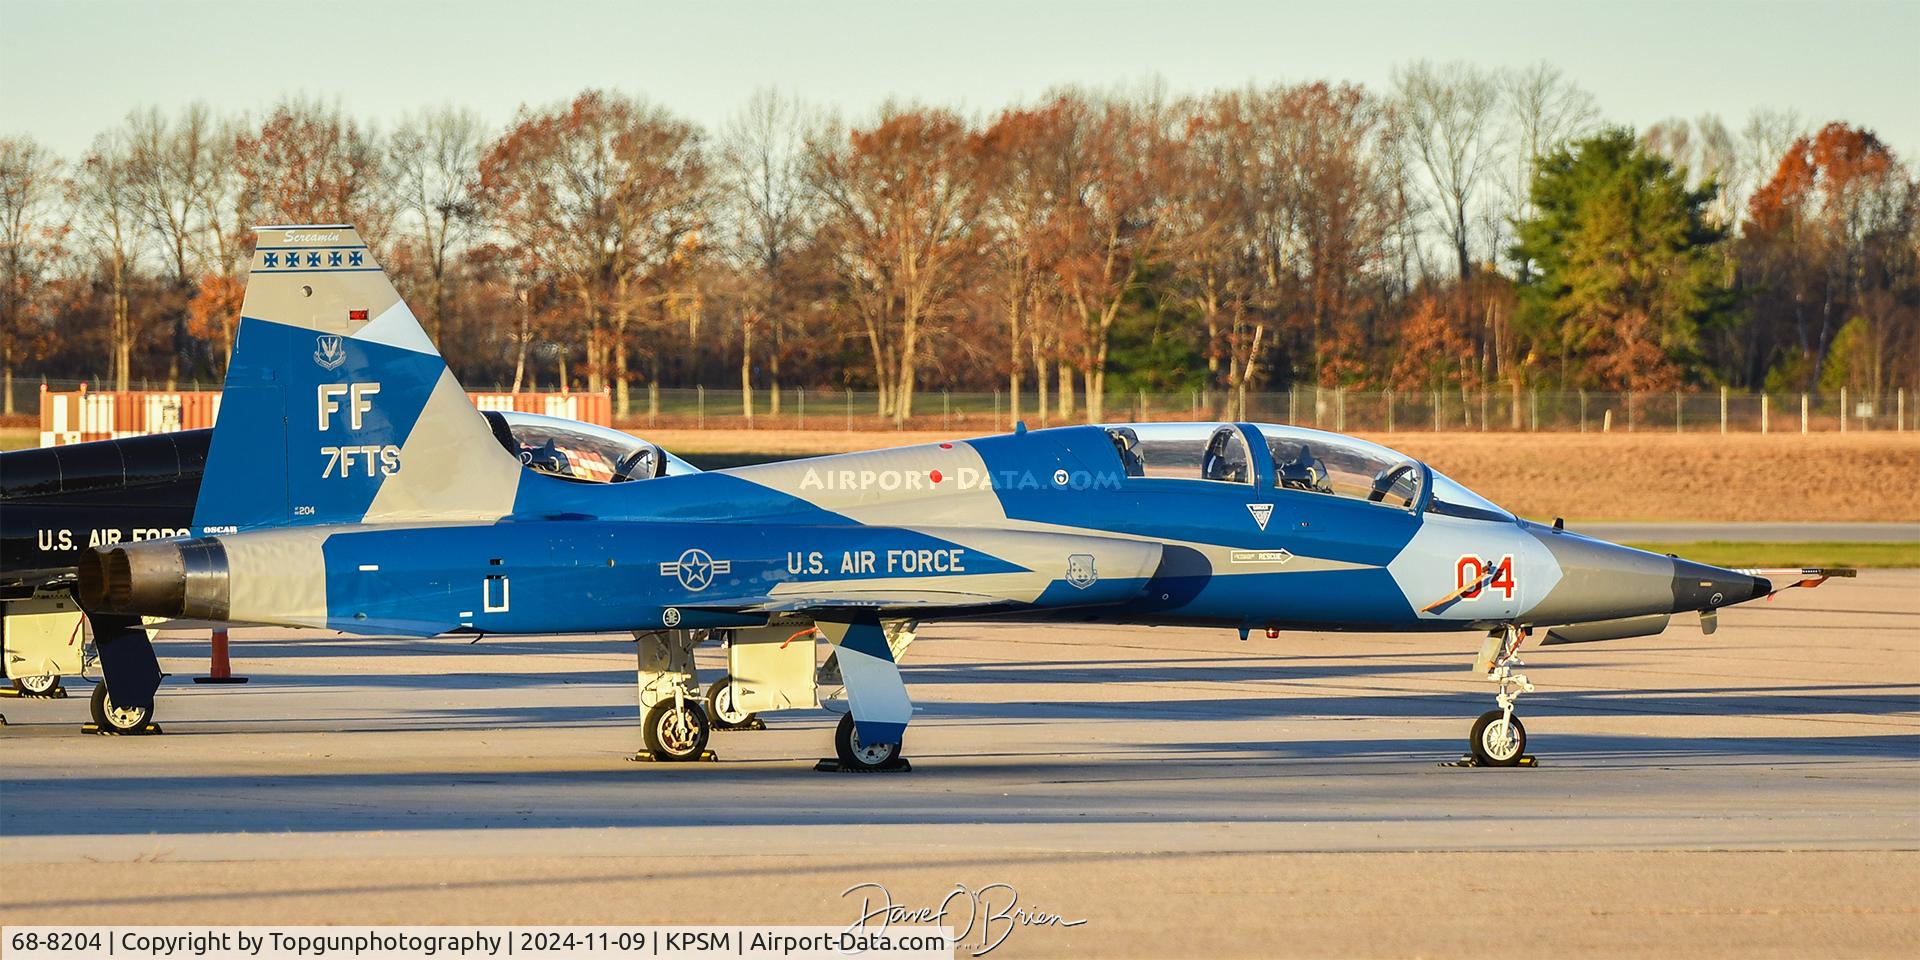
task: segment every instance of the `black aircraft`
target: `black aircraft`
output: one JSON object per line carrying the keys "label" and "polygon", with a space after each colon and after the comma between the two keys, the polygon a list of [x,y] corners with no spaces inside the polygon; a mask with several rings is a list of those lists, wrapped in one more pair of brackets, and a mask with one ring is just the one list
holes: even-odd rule
{"label": "black aircraft", "polygon": [[[132,541],[195,535],[192,523],[213,430],[201,429],[0,453],[0,674],[22,696],[57,695],[60,674],[79,674],[85,666],[79,608],[72,591],[77,583],[76,564],[83,550]],[[620,431],[566,419],[521,413],[486,411],[494,437],[531,470],[583,482],[620,482],[699,471],[655,445]],[[93,693],[93,719],[104,729],[138,730],[151,720],[151,710],[114,710],[101,683]],[[96,634],[111,626],[123,636],[144,635],[136,621],[97,617],[90,618]],[[117,644],[137,658],[132,670],[153,669],[150,643]]]}

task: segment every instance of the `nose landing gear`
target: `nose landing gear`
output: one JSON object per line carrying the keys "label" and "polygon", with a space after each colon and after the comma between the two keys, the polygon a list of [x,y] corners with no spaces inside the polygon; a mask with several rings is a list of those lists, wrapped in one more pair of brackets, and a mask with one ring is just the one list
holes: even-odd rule
{"label": "nose landing gear", "polygon": [[1516,767],[1538,765],[1534,758],[1526,754],[1526,730],[1515,710],[1520,694],[1533,692],[1534,687],[1525,675],[1512,669],[1523,664],[1517,655],[1519,647],[1529,633],[1525,629],[1509,625],[1490,637],[1476,665],[1497,688],[1496,698],[1497,708],[1481,715],[1471,726],[1468,755],[1450,766]]}

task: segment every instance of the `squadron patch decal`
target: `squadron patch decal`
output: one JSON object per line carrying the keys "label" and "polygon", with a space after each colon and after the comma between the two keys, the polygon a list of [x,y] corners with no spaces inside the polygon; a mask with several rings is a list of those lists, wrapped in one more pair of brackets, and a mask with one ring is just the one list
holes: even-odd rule
{"label": "squadron patch decal", "polygon": [[1247,504],[1247,507],[1260,530],[1266,531],[1273,511],[1273,505],[1264,503]]}
{"label": "squadron patch decal", "polygon": [[1098,580],[1094,556],[1090,554],[1073,554],[1068,557],[1066,581],[1078,589],[1086,589]]}

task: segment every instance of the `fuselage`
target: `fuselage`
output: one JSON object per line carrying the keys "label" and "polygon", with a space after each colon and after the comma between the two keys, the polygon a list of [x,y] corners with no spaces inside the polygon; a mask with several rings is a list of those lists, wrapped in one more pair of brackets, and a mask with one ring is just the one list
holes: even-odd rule
{"label": "fuselage", "polygon": [[[1548,626],[1712,609],[1767,593],[1765,580],[1634,550],[1513,517],[1425,466],[1379,446],[1335,434],[1255,423],[1067,427],[658,478],[645,484],[592,485],[530,475],[520,485],[511,515],[495,523],[230,527],[204,501],[182,558],[143,568],[137,550],[121,573],[147,571],[145,584],[179,581],[145,599],[183,608],[140,612],[327,627],[360,633],[541,633],[741,626],[843,606],[921,620],[963,617],[1379,631],[1477,629],[1508,623]],[[116,569],[103,564],[95,586],[107,598]]]}

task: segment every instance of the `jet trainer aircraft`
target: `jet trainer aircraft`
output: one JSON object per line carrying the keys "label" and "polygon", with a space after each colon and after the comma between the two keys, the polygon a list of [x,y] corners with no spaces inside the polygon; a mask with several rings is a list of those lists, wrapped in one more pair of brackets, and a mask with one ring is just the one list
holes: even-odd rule
{"label": "jet trainer aircraft", "polygon": [[[527,471],[498,444],[354,229],[345,225],[260,228],[230,373],[189,536],[100,547],[81,559],[81,600],[90,611],[312,627],[375,635],[633,632],[640,644],[646,743],[658,758],[698,757],[710,726],[692,670],[692,645],[717,633],[729,640],[729,711],[814,707],[816,683],[844,683],[848,709],[834,736],[839,762],[855,770],[898,767],[912,707],[896,663],[918,621],[978,619],[1205,625],[1247,630],[1474,631],[1486,635],[1476,667],[1498,685],[1497,706],[1473,722],[1469,747],[1481,764],[1520,763],[1526,738],[1514,701],[1532,685],[1513,669],[1523,640],[1541,630],[1548,644],[1658,634],[1676,612],[1699,612],[1709,628],[1719,608],[1772,594],[1769,571],[1734,571],[1634,550],[1517,518],[1423,463],[1367,441],[1313,430],[1249,423],[1075,426],[659,478],[644,484],[589,485]],[[150,703],[158,673],[129,632],[100,641],[110,697],[128,705]],[[815,635],[835,648],[828,664],[815,670]],[[1843,571],[1788,570],[1806,584]]]}

